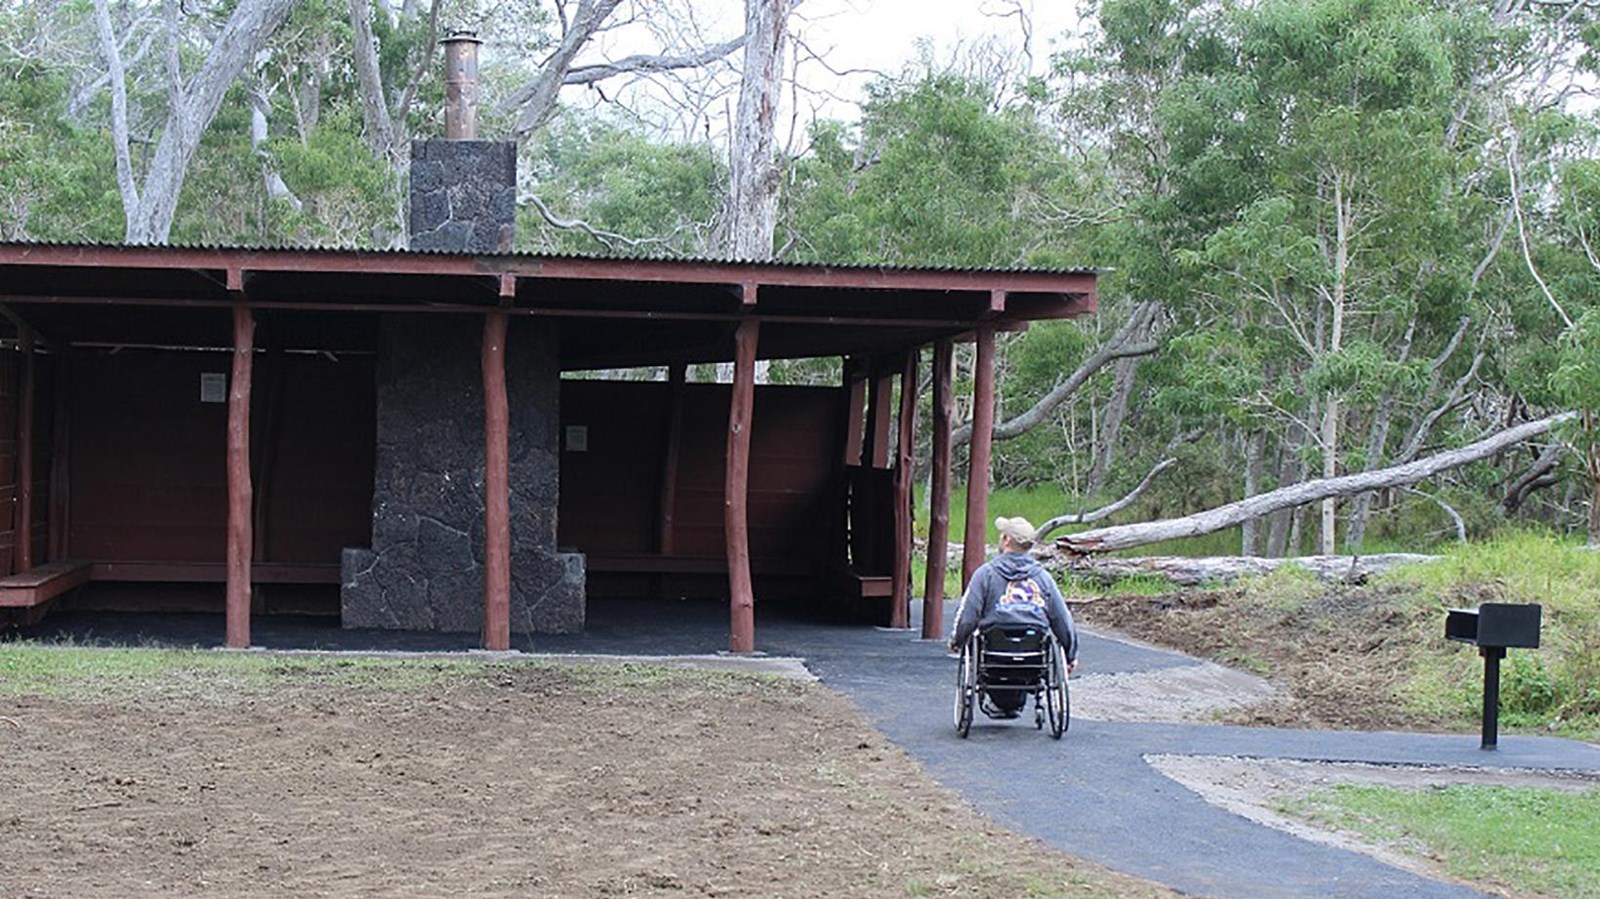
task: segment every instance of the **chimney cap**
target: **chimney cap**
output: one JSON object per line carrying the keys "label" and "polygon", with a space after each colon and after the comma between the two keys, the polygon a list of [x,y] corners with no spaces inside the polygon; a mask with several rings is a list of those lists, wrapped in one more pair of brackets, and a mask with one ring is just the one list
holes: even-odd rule
{"label": "chimney cap", "polygon": [[483,39],[479,37],[475,31],[467,30],[458,30],[448,35],[440,40],[440,44],[461,43],[469,43],[480,44],[485,43]]}

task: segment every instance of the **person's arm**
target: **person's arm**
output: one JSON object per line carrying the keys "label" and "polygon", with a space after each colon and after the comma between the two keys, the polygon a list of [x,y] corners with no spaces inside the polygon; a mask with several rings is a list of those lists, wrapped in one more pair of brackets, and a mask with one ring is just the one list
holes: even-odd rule
{"label": "person's arm", "polygon": [[983,603],[979,593],[979,585],[982,580],[980,573],[975,573],[959,604],[949,644],[951,651],[958,651],[976,629],[981,616]]}
{"label": "person's arm", "polygon": [[1064,647],[1069,668],[1076,667],[1078,644],[1075,622],[1053,577],[1046,573],[1044,577],[1048,617],[1053,632],[1058,642]]}

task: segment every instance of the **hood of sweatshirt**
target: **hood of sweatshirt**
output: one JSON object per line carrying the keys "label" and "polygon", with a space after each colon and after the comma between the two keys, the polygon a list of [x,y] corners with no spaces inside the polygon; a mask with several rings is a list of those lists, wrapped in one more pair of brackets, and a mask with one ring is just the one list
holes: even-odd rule
{"label": "hood of sweatshirt", "polygon": [[1013,552],[1000,555],[994,559],[992,568],[1007,582],[1034,575],[1042,570],[1041,564],[1027,552]]}

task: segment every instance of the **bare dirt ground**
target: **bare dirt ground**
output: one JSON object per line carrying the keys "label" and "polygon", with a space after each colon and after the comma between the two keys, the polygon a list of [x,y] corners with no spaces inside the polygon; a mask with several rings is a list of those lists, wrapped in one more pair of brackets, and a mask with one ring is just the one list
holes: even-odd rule
{"label": "bare dirt ground", "polygon": [[1438,730],[1445,722],[1424,719],[1400,698],[1399,687],[1408,668],[1402,658],[1415,649],[1410,631],[1401,626],[1404,613],[1389,595],[1378,589],[1328,586],[1312,597],[1300,597],[1279,607],[1232,602],[1242,593],[1235,589],[1178,591],[1157,596],[1113,596],[1074,606],[1074,614],[1087,625],[1109,628],[1144,641],[1237,668],[1268,672],[1278,691],[1222,712],[1220,720],[1229,723],[1276,727],[1370,730]]}
{"label": "bare dirt ground", "polygon": [[0,897],[253,896],[662,896],[861,897],[921,895],[1012,896],[1171,896],[1159,887],[1079,862],[994,825],[932,782],[908,756],[889,744],[844,699],[817,685],[699,671],[517,665],[443,674],[424,685],[353,681],[314,667],[286,668],[269,687],[247,688],[161,674],[134,689],[92,697],[0,696]]}

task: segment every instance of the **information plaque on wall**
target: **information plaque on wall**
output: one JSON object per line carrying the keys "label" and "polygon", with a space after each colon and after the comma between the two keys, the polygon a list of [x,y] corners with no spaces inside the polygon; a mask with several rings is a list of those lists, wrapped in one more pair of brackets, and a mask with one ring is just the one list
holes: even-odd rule
{"label": "information plaque on wall", "polygon": [[216,373],[209,372],[200,374],[200,403],[226,403],[227,397],[227,375],[223,373]]}
{"label": "information plaque on wall", "polygon": [[566,449],[571,452],[587,452],[588,432],[587,426],[579,425],[568,425],[565,430],[566,436]]}

